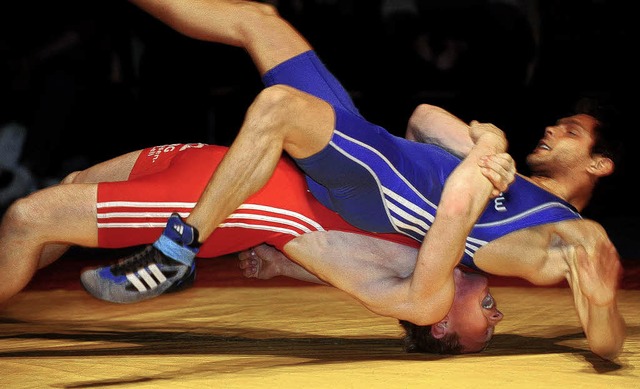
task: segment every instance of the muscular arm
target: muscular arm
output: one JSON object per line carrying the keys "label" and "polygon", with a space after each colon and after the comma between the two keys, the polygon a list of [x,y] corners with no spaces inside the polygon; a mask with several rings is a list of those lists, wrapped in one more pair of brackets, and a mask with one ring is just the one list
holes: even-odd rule
{"label": "muscular arm", "polygon": [[373,239],[353,234],[341,234],[331,231],[319,234],[315,233],[306,234],[291,241],[285,246],[286,254],[320,279],[348,293],[373,312],[381,315],[407,320],[419,325],[432,324],[442,319],[450,309],[454,295],[453,271],[463,252],[467,235],[484,208],[494,187],[482,174],[478,161],[481,156],[504,151],[507,143],[502,133],[491,126],[495,133],[488,131],[478,138],[476,146],[467,159],[461,163],[447,181],[435,220],[420,250],[417,261],[415,249],[404,246],[403,250],[391,254],[379,239]]}
{"label": "muscular arm", "polygon": [[588,340],[590,349],[596,354],[605,359],[613,359],[621,352],[626,335],[625,322],[617,307],[617,292],[621,268],[618,254],[602,226],[592,220],[580,219],[542,225],[514,232],[493,241],[476,252],[475,261],[480,268],[491,274],[523,278],[537,285],[556,285],[566,279],[571,288],[576,312]]}
{"label": "muscular arm", "polygon": [[427,104],[420,104],[414,111],[408,122],[405,138],[416,142],[435,144],[462,158],[469,154],[474,145],[474,143],[469,133],[469,125],[447,111],[439,107]]}
{"label": "muscular arm", "polygon": [[504,152],[508,146],[503,133],[491,124],[472,124],[470,133],[476,144],[469,154],[452,173],[447,179],[434,221],[420,248],[416,268],[410,280],[404,306],[396,306],[399,311],[408,310],[404,313],[414,312],[412,321],[416,324],[430,324],[444,317],[450,308],[454,295],[453,271],[464,251],[466,238],[477,219],[485,208],[494,188],[478,168],[479,160],[484,156]]}
{"label": "muscular arm", "polygon": [[[471,135],[471,127],[449,112],[440,107],[427,104],[419,104],[410,117],[405,135],[406,139],[416,142],[434,144],[439,146],[462,159],[469,155],[475,143]],[[495,187],[491,197],[499,196],[500,192],[505,191],[511,182],[506,182],[490,168],[482,171]],[[509,166],[515,172],[515,163],[510,155],[506,153],[502,153],[492,156],[496,159],[502,159],[502,166]]]}
{"label": "muscular arm", "polygon": [[[304,234],[288,243],[284,248],[287,255],[318,278],[346,292],[363,303],[365,307],[378,314],[411,321],[417,324],[431,324],[443,318],[449,310],[454,295],[453,270],[463,253],[466,236],[485,206],[493,186],[482,174],[477,165],[481,156],[503,150],[507,147],[502,133],[495,129],[497,134],[489,134],[480,138],[474,151],[447,181],[436,219],[429,233],[422,247],[420,260],[416,260],[416,249],[356,234],[329,232]],[[301,279],[300,272],[283,266],[277,273]]]}
{"label": "muscular arm", "polygon": [[617,308],[617,291],[622,270],[617,251],[602,229],[598,228],[598,235],[594,241],[593,247],[580,245],[569,246],[564,249],[565,257],[569,269],[567,280],[573,292],[575,307],[584,330],[591,350],[602,358],[612,360],[616,358],[622,350],[626,332],[625,322]]}

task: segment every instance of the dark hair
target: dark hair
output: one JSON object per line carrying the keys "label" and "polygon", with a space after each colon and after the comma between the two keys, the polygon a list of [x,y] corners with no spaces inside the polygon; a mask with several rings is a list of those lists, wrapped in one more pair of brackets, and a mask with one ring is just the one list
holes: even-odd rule
{"label": "dark hair", "polygon": [[614,104],[608,97],[602,96],[584,96],[578,100],[574,107],[573,114],[585,114],[591,116],[596,119],[598,123],[595,128],[595,141],[591,151],[594,154],[599,154],[612,160],[617,167],[621,163],[623,150],[623,144],[618,133],[620,129],[621,114]]}
{"label": "dark hair", "polygon": [[590,151],[591,155],[601,155],[612,160],[615,166],[613,174],[599,178],[592,194],[592,199],[581,213],[591,219],[605,219],[609,217],[612,205],[621,206],[614,195],[617,191],[611,189],[626,185],[625,179],[627,166],[625,160],[624,139],[623,132],[630,123],[628,115],[631,111],[626,107],[627,102],[618,98],[612,93],[598,91],[583,93],[575,100],[571,114],[585,114],[593,117],[597,122],[594,128],[594,143]]}
{"label": "dark hair", "polygon": [[434,338],[431,334],[431,325],[425,326],[420,326],[404,320],[399,320],[400,325],[404,328],[405,334],[403,341],[405,351],[411,353],[418,352],[427,353],[450,354],[463,354],[463,347],[459,341],[459,336],[455,333],[446,335],[440,339]]}

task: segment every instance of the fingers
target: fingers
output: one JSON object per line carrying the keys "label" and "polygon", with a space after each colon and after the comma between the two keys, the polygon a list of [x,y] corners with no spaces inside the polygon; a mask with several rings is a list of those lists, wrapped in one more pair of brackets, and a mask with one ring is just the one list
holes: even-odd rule
{"label": "fingers", "polygon": [[478,146],[485,148],[489,148],[494,153],[503,152],[507,150],[508,143],[504,132],[494,125],[490,123],[480,123],[476,121],[471,121],[469,128],[469,135],[474,143],[476,148]]}
{"label": "fingers", "polygon": [[597,244],[598,249],[593,254],[589,255],[586,249],[580,245],[576,247],[575,265],[576,275],[580,283],[580,288],[591,303],[597,306],[606,306],[615,301],[616,294],[619,284],[621,267],[617,252],[610,242],[606,242]]}
{"label": "fingers", "polygon": [[486,133],[490,133],[501,137],[504,136],[504,132],[498,127],[491,123],[481,123],[473,119],[470,123],[470,133],[473,139],[477,139],[482,135]]}
{"label": "fingers", "polygon": [[479,165],[482,169],[482,174],[491,182],[494,187],[494,191],[492,193],[492,197],[496,197],[502,192],[506,191],[515,179],[516,170],[513,158],[507,153],[501,153],[497,154],[484,156],[480,158]]}
{"label": "fingers", "polygon": [[243,251],[238,254],[239,264],[239,268],[243,270],[243,275],[248,278],[257,278],[259,273],[260,267],[260,260],[255,251],[255,248],[250,250]]}
{"label": "fingers", "polygon": [[246,250],[238,253],[238,258],[240,261],[244,261],[250,259],[251,257],[251,252],[254,250],[252,249],[248,250]]}

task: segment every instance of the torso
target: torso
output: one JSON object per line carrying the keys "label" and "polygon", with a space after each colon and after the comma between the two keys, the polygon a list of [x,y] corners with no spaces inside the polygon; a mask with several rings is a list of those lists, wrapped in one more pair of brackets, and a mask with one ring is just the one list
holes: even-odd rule
{"label": "torso", "polygon": [[[398,233],[421,242],[434,219],[437,205],[446,179],[459,162],[458,158],[435,146],[412,142],[393,135],[384,129],[366,121],[355,109],[345,90],[315,56],[311,51],[283,64],[265,79],[265,85],[283,83],[305,91],[331,103],[336,113],[336,130],[329,146],[312,158],[298,162],[313,180],[309,179],[310,188],[321,203],[342,215],[346,220],[364,230],[389,233]],[[467,240],[467,249],[463,261],[470,267],[476,266],[490,273],[520,276],[542,282],[558,278],[558,274],[542,275],[550,262],[557,261],[563,246],[576,241],[590,223],[580,219],[580,215],[568,204],[521,177],[509,190],[506,196],[492,201]],[[372,264],[371,268],[391,276],[413,271],[416,255],[410,254],[412,261],[394,261],[393,257],[399,254],[394,245],[381,243],[372,257],[363,256],[360,260]],[[320,238],[342,242],[345,250],[350,249],[349,238],[339,238],[328,235]],[[353,256],[336,253],[331,258],[341,258],[340,263],[357,263]],[[296,238],[296,247],[302,247],[316,238],[313,234],[302,239]],[[325,249],[334,253],[340,245],[325,244]],[[336,173],[335,166],[340,166],[340,171]],[[517,262],[523,266],[513,266]]]}
{"label": "torso", "polygon": [[[309,51],[284,62],[266,74],[263,80],[267,86],[278,83],[289,85],[321,98],[333,106],[336,117],[335,130],[330,144],[318,154],[306,159],[296,161],[310,178],[307,179],[310,190],[323,205],[339,214],[351,224],[363,230],[382,233],[398,233],[421,242],[433,222],[446,178],[461,160],[438,146],[410,141],[392,134],[388,131],[365,120],[356,109],[347,92],[324,66],[313,52]],[[474,268],[473,256],[476,250],[495,240],[524,228],[580,218],[579,214],[567,203],[520,177],[510,188],[506,195],[493,200],[482,215],[467,240],[463,263]]]}

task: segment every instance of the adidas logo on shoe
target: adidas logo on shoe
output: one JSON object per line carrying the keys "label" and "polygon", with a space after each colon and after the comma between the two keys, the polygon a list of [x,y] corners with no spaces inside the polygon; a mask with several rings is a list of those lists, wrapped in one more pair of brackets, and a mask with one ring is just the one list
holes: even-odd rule
{"label": "adidas logo on shoe", "polygon": [[81,275],[81,282],[84,288],[93,296],[102,300],[117,303],[134,303],[155,297],[165,293],[172,293],[186,288],[192,285],[195,279],[195,261],[189,266],[168,258],[157,249],[150,245],[141,252],[126,258],[111,266],[102,267],[83,271]]}

